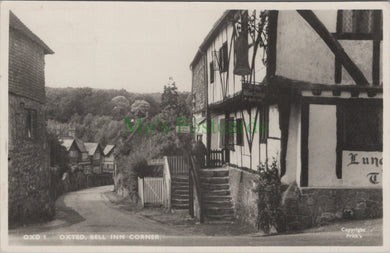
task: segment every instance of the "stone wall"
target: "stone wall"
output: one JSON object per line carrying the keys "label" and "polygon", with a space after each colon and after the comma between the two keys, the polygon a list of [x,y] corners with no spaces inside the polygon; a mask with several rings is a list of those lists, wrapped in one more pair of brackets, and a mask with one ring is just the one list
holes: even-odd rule
{"label": "stone wall", "polygon": [[306,228],[316,226],[343,219],[358,219],[377,218],[382,217],[383,208],[382,195],[382,189],[356,188],[357,189],[325,188],[306,188],[300,189],[295,185],[291,185],[286,191],[284,195],[284,205],[286,212],[287,230],[293,230]]}
{"label": "stone wall", "polygon": [[[340,220],[378,218],[382,217],[383,213],[382,189],[368,188],[301,188],[297,187],[296,183],[289,185],[282,185],[282,206],[285,213],[286,230],[297,230],[322,225]],[[230,191],[232,198],[236,219],[240,222],[247,224],[252,227],[257,228],[256,222],[257,222],[258,211],[257,204],[258,196],[253,190],[256,186],[257,176],[255,173],[233,167],[229,167],[229,177]]]}
{"label": "stone wall", "polygon": [[[30,99],[10,94],[9,98],[9,178],[9,221],[11,226],[17,223],[27,223],[49,218],[54,215],[54,202],[50,195],[49,147],[47,146],[46,139],[44,115],[44,105]],[[26,109],[32,109],[36,111],[36,135],[34,139],[28,139],[25,134],[26,129]]]}
{"label": "stone wall", "polygon": [[258,212],[257,203],[257,194],[253,190],[256,185],[257,175],[254,173],[233,167],[229,167],[229,177],[230,191],[232,198],[234,208],[235,212],[235,218],[239,221],[247,224],[257,229],[257,224],[256,226]]}
{"label": "stone wall", "polygon": [[192,73],[193,77],[192,84],[192,93],[195,97],[195,104],[193,108],[194,113],[195,112],[199,112],[203,110],[205,110],[207,103],[207,80],[205,80],[207,70],[205,64],[205,56],[202,56],[197,63],[193,66]]}

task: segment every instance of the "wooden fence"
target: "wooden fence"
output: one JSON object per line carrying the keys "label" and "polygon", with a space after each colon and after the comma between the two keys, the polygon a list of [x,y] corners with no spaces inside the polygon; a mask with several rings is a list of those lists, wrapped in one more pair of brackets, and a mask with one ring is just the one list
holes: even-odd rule
{"label": "wooden fence", "polygon": [[163,185],[165,193],[164,203],[164,207],[168,209],[169,210],[171,210],[171,186],[171,175],[167,156],[164,156],[163,173]]}
{"label": "wooden fence", "polygon": [[188,176],[189,170],[189,161],[188,157],[184,156],[168,156],[167,158],[171,175],[183,174],[187,174]]}
{"label": "wooden fence", "polygon": [[140,200],[141,200],[142,206],[149,205],[160,205],[164,204],[164,200],[166,199],[166,191],[163,186],[164,186],[162,177],[146,177],[144,178],[138,178],[138,192]]}

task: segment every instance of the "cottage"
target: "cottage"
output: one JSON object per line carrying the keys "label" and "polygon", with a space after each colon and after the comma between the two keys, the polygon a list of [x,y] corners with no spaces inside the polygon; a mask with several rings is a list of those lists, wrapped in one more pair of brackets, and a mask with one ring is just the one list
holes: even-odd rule
{"label": "cottage", "polygon": [[[354,214],[361,217],[381,215],[382,201],[382,137],[383,98],[382,67],[382,10],[331,10],[305,11],[229,10],[223,14],[203,41],[190,66],[192,71],[193,121],[199,126],[194,137],[204,142],[208,152],[205,166],[211,169],[217,164],[216,159],[227,165],[229,190],[228,195],[233,203],[235,217],[253,224],[256,219],[256,196],[251,190],[254,186],[254,172],[259,164],[268,164],[273,160],[277,162],[282,182],[287,185],[296,185],[301,191],[303,204],[309,212],[296,214],[300,216],[308,216],[308,223],[314,224],[324,215],[339,217],[354,209]],[[213,131],[209,128],[213,123],[223,126],[219,131]],[[231,124],[235,125],[237,132],[228,129]],[[370,163],[373,157],[375,164]]]}
{"label": "cottage", "polygon": [[113,173],[116,164],[115,163],[115,145],[106,145],[106,146],[103,151],[103,161],[102,168],[104,173]]}
{"label": "cottage", "polygon": [[68,152],[69,160],[70,164],[78,164],[83,162],[87,162],[89,161],[88,152],[85,147],[83,142],[81,140],[73,138],[65,138],[64,140],[63,138],[61,145],[65,147],[67,152]]}
{"label": "cottage", "polygon": [[8,141],[9,179],[9,221],[11,225],[17,222],[29,222],[37,219],[48,218],[54,214],[53,200],[50,198],[49,151],[46,139],[45,124],[45,77],[44,73],[45,55],[55,53],[10,11],[9,17],[9,137]]}
{"label": "cottage", "polygon": [[93,173],[98,174],[102,174],[103,151],[103,150],[100,144],[99,143],[95,143],[85,142],[84,145],[87,151],[88,151],[88,155],[91,163],[92,171]]}

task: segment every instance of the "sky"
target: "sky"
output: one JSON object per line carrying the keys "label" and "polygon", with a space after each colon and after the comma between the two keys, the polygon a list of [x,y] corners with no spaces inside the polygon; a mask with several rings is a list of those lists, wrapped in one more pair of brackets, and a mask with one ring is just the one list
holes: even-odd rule
{"label": "sky", "polygon": [[205,37],[225,9],[221,6],[212,8],[204,5],[199,6],[186,4],[159,3],[101,2],[9,2],[9,7],[19,19],[46,43],[56,53],[45,57],[46,65],[45,69],[46,87],[87,87],[109,89],[125,89],[131,92],[161,92],[170,77],[174,79],[180,91],[191,91],[191,72],[189,66],[199,47]]}

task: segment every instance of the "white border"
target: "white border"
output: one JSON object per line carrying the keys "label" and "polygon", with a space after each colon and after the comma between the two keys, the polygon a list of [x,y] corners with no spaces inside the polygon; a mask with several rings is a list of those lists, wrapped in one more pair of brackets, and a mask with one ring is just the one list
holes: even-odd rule
{"label": "white border", "polygon": [[[96,252],[171,252],[181,252],[185,250],[189,252],[257,252],[265,250],[269,252],[375,252],[390,251],[389,231],[390,227],[389,220],[389,206],[390,202],[389,191],[389,175],[387,158],[389,158],[389,137],[390,132],[389,119],[389,99],[384,99],[384,142],[383,153],[384,159],[383,170],[383,209],[384,215],[383,222],[383,241],[384,245],[381,247],[341,247],[337,246],[315,247],[311,246],[301,247],[275,247],[271,246],[263,247],[185,247],[173,247],[121,246],[15,246],[8,246],[8,205],[7,201],[8,197],[7,193],[8,187],[8,167],[7,162],[8,152],[7,148],[8,130],[8,30],[9,10],[13,5],[24,4],[28,4],[28,2],[13,2],[8,1],[0,3],[0,59],[0,85],[1,89],[0,94],[1,98],[0,111],[1,120],[0,131],[0,149],[1,167],[0,182],[1,196],[0,194],[1,208],[0,212],[1,218],[1,251],[36,252],[66,252],[75,251]],[[311,9],[315,10],[326,9],[383,9],[383,67],[384,98],[389,98],[389,82],[389,4],[386,2],[339,2],[311,3],[305,2],[293,3],[289,2],[259,3],[244,2],[240,3],[224,2],[213,3],[197,2],[177,2],[179,3],[166,2],[162,3],[158,2],[149,3],[139,2],[117,2],[113,3],[103,2],[99,2],[99,4],[130,4],[135,7],[145,5],[155,5],[172,7],[177,6],[184,6],[189,9],[200,7],[204,8],[235,9],[257,8],[287,10],[288,9]],[[48,2],[40,2],[43,6]],[[95,2],[84,2],[87,4],[92,4]]]}

